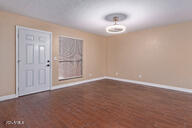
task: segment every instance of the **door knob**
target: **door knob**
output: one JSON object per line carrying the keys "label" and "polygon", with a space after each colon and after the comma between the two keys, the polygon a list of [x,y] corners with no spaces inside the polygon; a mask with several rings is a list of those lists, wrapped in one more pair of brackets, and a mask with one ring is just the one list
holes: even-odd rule
{"label": "door knob", "polygon": [[49,67],[51,65],[48,64],[45,66]]}

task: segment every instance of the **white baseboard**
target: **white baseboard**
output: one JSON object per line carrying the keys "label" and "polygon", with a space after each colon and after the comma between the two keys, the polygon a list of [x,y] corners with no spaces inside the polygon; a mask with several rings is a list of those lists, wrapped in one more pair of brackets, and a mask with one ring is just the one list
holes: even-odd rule
{"label": "white baseboard", "polygon": [[[192,89],[188,89],[184,88],[175,87],[168,85],[164,85],[152,83],[139,81],[124,79],[114,77],[110,77],[106,76],[105,77],[101,77],[87,80],[80,81],[66,84],[64,84],[56,86],[52,86],[51,89],[52,90],[58,89],[66,87],[73,86],[81,84],[95,81],[105,79],[109,79],[119,81],[131,83],[140,84],[142,85],[155,87],[167,89],[172,90],[185,92],[190,93],[192,93]],[[2,96],[0,97],[0,101],[3,101],[16,98],[19,97],[15,94],[11,94],[13,95]]]}
{"label": "white baseboard", "polygon": [[0,101],[3,101],[16,98],[19,97],[15,94],[11,94],[13,95],[2,96],[0,97]]}
{"label": "white baseboard", "polygon": [[[52,90],[58,89],[71,86],[77,85],[81,84],[95,81],[104,79],[104,77],[98,77],[100,78],[96,78],[82,81],[75,82],[66,84],[64,84],[56,86],[52,86],[51,89]],[[19,97],[15,94],[11,94],[13,95],[1,96],[0,97],[0,101],[3,101],[11,99],[17,98]]]}
{"label": "white baseboard", "polygon": [[105,77],[101,77],[97,78],[86,80],[75,82],[64,84],[58,85],[56,86],[52,86],[51,90],[60,89],[61,88],[68,87],[81,84],[95,81],[105,79]]}
{"label": "white baseboard", "polygon": [[139,81],[132,80],[124,79],[113,77],[107,77],[107,76],[103,78],[108,79],[115,80],[119,81],[131,83],[140,84],[142,85],[155,87],[167,89],[172,90],[185,92],[190,93],[192,93],[192,89],[181,88],[179,87],[174,87],[169,85],[165,85],[152,83]]}

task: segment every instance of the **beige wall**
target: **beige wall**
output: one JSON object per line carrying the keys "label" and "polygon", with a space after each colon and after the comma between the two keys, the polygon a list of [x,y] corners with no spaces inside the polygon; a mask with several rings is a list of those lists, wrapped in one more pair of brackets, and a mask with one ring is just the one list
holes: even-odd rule
{"label": "beige wall", "polygon": [[[192,22],[188,23],[179,24],[145,30],[109,37],[107,40],[107,72],[107,76],[116,76],[115,73],[117,72],[120,74],[116,77],[132,80],[135,80],[169,85],[178,87],[187,88],[192,88]],[[138,74],[142,74],[142,78],[138,78]]]}
{"label": "beige wall", "polygon": [[[58,81],[58,68],[57,61],[53,61],[53,85],[57,85],[59,84],[88,79],[92,78],[101,77],[105,75],[106,67],[106,51],[105,53],[106,45],[106,38],[102,36],[99,36],[92,34],[64,27],[54,24],[39,20],[18,15],[10,13],[0,11],[0,96],[8,95],[13,94],[15,93],[16,81],[15,76],[16,78],[15,71],[16,73],[15,62],[16,61],[15,54],[16,45],[15,33],[16,29],[15,26],[18,25],[52,32],[53,34],[53,46],[52,48],[53,52],[53,56],[58,56],[58,36],[61,35],[73,37],[80,38],[84,40],[83,73],[83,78],[64,81]],[[93,73],[91,77],[90,78],[89,73]]]}
{"label": "beige wall", "polygon": [[[15,32],[16,31],[15,26],[17,25],[53,32],[53,57],[58,55],[58,36],[61,35],[79,38],[84,40],[83,72],[84,76],[83,78],[75,79],[64,81],[58,81],[58,68],[57,61],[53,61],[53,85],[59,85],[59,84],[105,76],[111,76],[133,80],[156,83],[185,88],[192,88],[192,48],[192,22],[185,23],[181,24],[171,25],[164,27],[155,28],[119,35],[108,37],[100,36],[68,28],[47,22],[10,13],[0,11],[0,82],[0,96],[15,94],[16,79],[15,81],[15,49],[16,45]],[[142,78],[137,77],[141,73]],[[91,72],[93,76],[88,76]],[[116,76],[116,72],[120,73]]]}

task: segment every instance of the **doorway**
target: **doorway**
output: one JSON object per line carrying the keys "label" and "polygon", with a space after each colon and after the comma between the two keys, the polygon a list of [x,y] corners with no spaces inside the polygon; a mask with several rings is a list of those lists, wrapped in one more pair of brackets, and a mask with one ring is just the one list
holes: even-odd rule
{"label": "doorway", "polygon": [[51,55],[52,55],[51,49],[52,39],[52,33],[50,32],[33,29],[19,26],[17,26],[16,29],[16,41],[16,55],[17,53],[16,60],[16,76],[17,84],[16,93],[20,96],[21,96],[33,93],[49,90],[51,89],[52,81],[52,65],[51,63],[52,59]]}

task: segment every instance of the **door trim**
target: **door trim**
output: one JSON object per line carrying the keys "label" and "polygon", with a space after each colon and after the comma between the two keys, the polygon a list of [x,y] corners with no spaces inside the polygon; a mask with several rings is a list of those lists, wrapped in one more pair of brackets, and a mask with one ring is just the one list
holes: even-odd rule
{"label": "door trim", "polygon": [[50,71],[51,69],[50,74],[50,79],[49,90],[51,90],[52,86],[52,63],[53,65],[52,60],[52,32],[45,31],[31,28],[21,26],[17,25],[16,26],[16,95],[18,98],[19,94],[19,63],[18,65],[19,61],[19,37],[18,39],[19,35],[19,29],[34,30],[32,31],[43,32],[49,34],[50,34],[50,58],[51,62]]}

